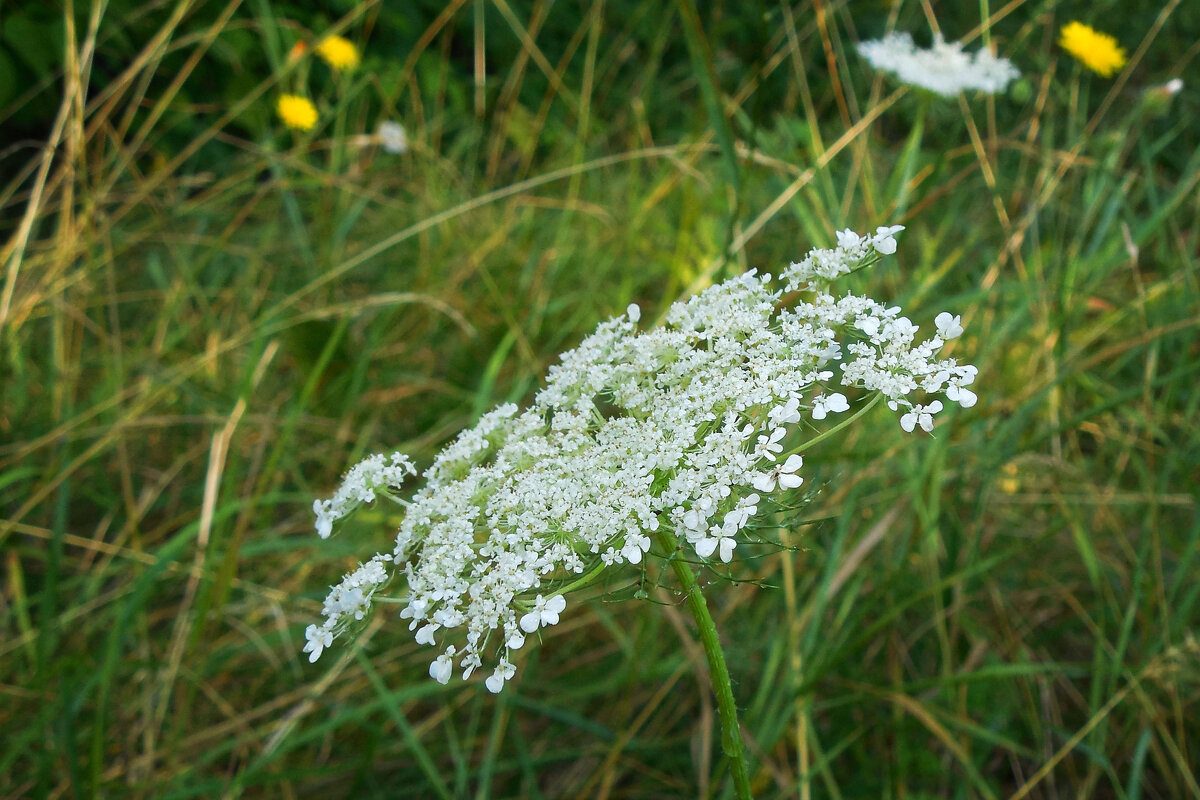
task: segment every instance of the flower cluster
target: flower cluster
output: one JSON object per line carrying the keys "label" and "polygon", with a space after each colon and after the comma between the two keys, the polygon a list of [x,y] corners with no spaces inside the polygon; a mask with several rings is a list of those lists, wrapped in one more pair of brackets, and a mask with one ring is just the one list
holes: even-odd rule
{"label": "flower cluster", "polygon": [[973,54],[964,52],[962,43],[947,43],[940,34],[935,34],[932,47],[928,49],[916,48],[910,33],[888,33],[882,40],[864,41],[857,46],[858,52],[876,68],[893,73],[902,82],[924,88],[944,96],[953,96],[964,90],[972,89],[994,94],[1002,91],[1021,74],[1008,59],[997,57],[985,48]]}
{"label": "flower cluster", "polygon": [[[937,316],[935,334],[918,341],[918,327],[898,309],[855,294],[834,297],[829,281],[896,251],[895,226],[864,236],[845,230],[832,250],[817,250],[782,272],[779,288],[770,276],[749,272],[671,306],[661,326],[640,331],[637,305],[603,324],[549,370],[546,384],[525,412],[510,404],[495,409],[450,444],[423,474],[424,485],[408,498],[392,552],[376,555],[332,589],[321,624],[308,627],[306,651],[315,660],[336,635],[365,615],[374,596],[393,576],[403,577],[408,589],[397,599],[418,643],[440,649],[428,672],[444,684],[458,667],[466,680],[487,661],[492,670],[485,686],[497,693],[514,674],[513,653],[544,627],[557,624],[567,605],[566,594],[616,565],[642,563],[655,536],[689,548],[700,559],[732,560],[761,504],[801,485],[804,461],[792,434],[852,407],[846,395],[834,390],[835,368],[840,366],[839,386],[878,394],[898,413],[903,430],[930,430],[943,403],[923,397],[935,393],[964,406],[974,405],[975,368],[938,355],[946,340],[962,334],[961,319],[947,312]],[[316,503],[318,533],[326,535],[334,519],[414,473],[408,459],[373,457],[353,468],[333,499]]]}
{"label": "flower cluster", "polygon": [[342,484],[331,499],[314,501],[313,510],[317,518],[316,528],[319,536],[326,538],[331,534],[333,522],[345,516],[361,503],[373,502],[377,492],[400,487],[408,476],[417,474],[412,462],[402,453],[393,453],[388,459],[379,454],[369,457],[352,468],[345,477]]}

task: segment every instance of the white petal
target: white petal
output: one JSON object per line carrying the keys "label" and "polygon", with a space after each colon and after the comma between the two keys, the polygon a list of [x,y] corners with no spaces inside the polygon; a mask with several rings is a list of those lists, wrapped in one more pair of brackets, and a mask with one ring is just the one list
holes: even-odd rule
{"label": "white petal", "polygon": [[431,623],[426,625],[416,632],[415,640],[417,644],[428,645],[435,645],[434,633],[440,628],[439,624]]}
{"label": "white petal", "polygon": [[903,430],[911,433],[915,428],[917,420],[917,414],[913,412],[909,412],[901,417],[900,424]]}
{"label": "white petal", "polygon": [[720,539],[720,554],[721,560],[725,563],[729,563],[732,557],[733,552],[736,546],[736,542],[733,538],[724,537]]}
{"label": "white petal", "polygon": [[444,685],[448,682],[452,672],[452,663],[444,657],[440,657],[431,663],[429,670],[430,676],[439,683]]}
{"label": "white petal", "polygon": [[779,481],[780,485],[786,488],[793,489],[798,487],[803,484],[804,480],[802,477],[792,474],[784,474],[780,476]]}
{"label": "white petal", "polygon": [[494,674],[485,680],[485,685],[490,693],[497,694],[504,688],[505,680],[501,675]]}
{"label": "white petal", "polygon": [[705,558],[710,557],[717,547],[718,540],[714,538],[706,538],[699,541],[695,544],[695,550],[698,556]]}
{"label": "white petal", "polygon": [[752,482],[753,487],[759,491],[770,492],[774,490],[776,481],[772,473],[759,473]]}
{"label": "white petal", "polygon": [[803,458],[798,454],[791,454],[782,467],[780,472],[789,473],[794,473],[803,466]]}
{"label": "white petal", "polygon": [[540,616],[538,612],[534,611],[523,615],[519,622],[519,627],[527,633],[533,633],[537,631],[540,623]]}

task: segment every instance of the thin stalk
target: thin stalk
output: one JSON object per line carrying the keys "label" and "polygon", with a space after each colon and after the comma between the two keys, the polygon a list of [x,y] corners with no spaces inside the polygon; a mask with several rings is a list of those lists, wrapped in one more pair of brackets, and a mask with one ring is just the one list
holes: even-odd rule
{"label": "thin stalk", "polygon": [[872,399],[852,415],[826,431],[804,442],[787,453],[781,454],[780,458],[785,458],[792,454],[801,452],[836,434],[854,422],[873,408],[881,400],[882,394],[876,393]]}
{"label": "thin stalk", "polygon": [[558,589],[557,594],[566,594],[586,586],[599,577],[608,565],[601,562],[596,565],[591,571],[575,581]]}
{"label": "thin stalk", "polygon": [[722,749],[728,761],[738,800],[752,800],[748,768],[743,751],[735,701],[730,678],[714,621],[690,565],[678,557],[676,550],[676,539],[663,527],[654,534],[658,544],[662,548],[681,585],[689,608],[696,622],[708,664],[710,682],[717,701],[722,733],[721,738]]}

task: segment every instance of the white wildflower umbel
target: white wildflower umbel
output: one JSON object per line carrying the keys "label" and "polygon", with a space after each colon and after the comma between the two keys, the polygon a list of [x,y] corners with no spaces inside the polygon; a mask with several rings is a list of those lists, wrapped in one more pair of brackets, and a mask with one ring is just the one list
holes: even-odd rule
{"label": "white wildflower umbel", "polygon": [[[486,689],[498,693],[515,674],[514,652],[559,622],[568,605],[566,595],[612,568],[643,562],[655,540],[660,548],[690,548],[689,558],[730,563],[762,505],[771,508],[804,481],[796,433],[852,405],[834,386],[854,389],[860,404],[874,395],[899,412],[902,429],[930,431],[943,403],[930,394],[971,406],[975,368],[938,355],[946,340],[962,333],[960,316],[939,314],[931,338],[919,339],[919,327],[895,308],[860,295],[832,295],[831,281],[896,252],[897,225],[864,235],[842,230],[833,249],[815,250],[782,272],[780,282],[751,271],[671,306],[662,325],[640,332],[638,306],[608,321],[550,368],[545,386],[525,412],[510,404],[491,411],[444,449],[423,474],[424,484],[406,500],[393,550],[371,558],[329,591],[322,623],[308,627],[305,650],[313,661],[342,633],[368,614],[375,595],[396,575],[408,586],[397,598],[417,644],[436,648],[428,674],[444,684],[457,669],[464,679],[487,670]],[[317,501],[318,532],[326,536],[335,520],[382,491],[393,492],[413,470],[407,459],[397,453],[388,459],[376,455],[353,468],[331,500]]]}
{"label": "white wildflower umbel", "polygon": [[928,49],[916,48],[910,33],[888,33],[882,40],[863,41],[857,46],[858,52],[875,68],[895,74],[901,82],[923,88],[944,96],[952,97],[962,91],[971,89],[993,94],[1004,91],[1010,82],[1019,77],[1020,73],[1008,59],[994,56],[986,47],[973,54],[965,53],[961,43],[947,43],[940,34],[935,34],[932,47]]}
{"label": "white wildflower umbel", "polygon": [[403,154],[408,150],[409,146],[406,130],[401,124],[390,120],[380,121],[377,131],[377,138],[383,150],[391,154]]}

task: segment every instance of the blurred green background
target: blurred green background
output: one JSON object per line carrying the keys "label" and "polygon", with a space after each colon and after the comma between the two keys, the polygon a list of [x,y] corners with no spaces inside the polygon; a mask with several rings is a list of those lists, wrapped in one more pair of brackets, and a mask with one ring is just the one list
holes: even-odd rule
{"label": "blurred green background", "polygon": [[[1200,423],[1200,194],[1199,5],[1188,2],[933,2],[657,3],[632,0],[288,3],[115,1],[105,4],[4,4],[0,18],[0,720],[0,794],[6,797],[731,797],[703,665],[669,579],[651,570],[646,603],[615,584],[572,606],[502,695],[427,679],[427,656],[386,612],[313,666],[298,651],[329,584],[391,539],[381,509],[366,513],[328,543],[315,538],[310,507],[363,454],[400,448],[424,464],[449,437],[497,402],[528,400],[556,355],[634,300],[651,320],[678,298],[743,269],[777,270],[847,227],[906,224],[897,256],[847,285],[898,304],[925,326],[943,309],[962,314],[967,333],[951,353],[980,367],[977,407],[946,414],[933,437],[907,437],[885,410],[805,459],[813,523],[785,533],[795,550],[760,547],[705,586],[730,660],[757,797],[1197,797]],[[928,43],[932,26],[1012,59],[1024,75],[1008,95],[933,99],[872,72],[853,47],[894,27]],[[1131,61],[1114,79],[1091,75],[1056,46],[1059,27],[1075,19],[1116,35]],[[288,130],[274,113],[281,92],[311,97],[320,116],[312,131]],[[363,55],[357,68],[335,73],[312,50],[329,33],[345,35]],[[409,151],[386,153],[374,132],[384,119],[406,126]],[[1186,86],[1173,98],[1155,87],[1178,76]]]}

